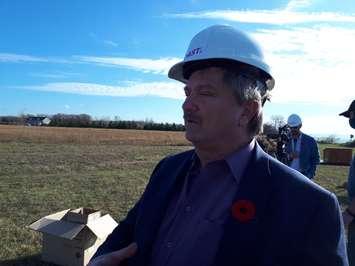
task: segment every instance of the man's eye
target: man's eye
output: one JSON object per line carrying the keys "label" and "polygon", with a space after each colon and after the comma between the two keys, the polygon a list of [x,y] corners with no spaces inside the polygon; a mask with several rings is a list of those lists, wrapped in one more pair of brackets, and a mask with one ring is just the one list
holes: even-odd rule
{"label": "man's eye", "polygon": [[205,96],[214,96],[214,93],[209,91],[202,91],[201,90],[200,95]]}

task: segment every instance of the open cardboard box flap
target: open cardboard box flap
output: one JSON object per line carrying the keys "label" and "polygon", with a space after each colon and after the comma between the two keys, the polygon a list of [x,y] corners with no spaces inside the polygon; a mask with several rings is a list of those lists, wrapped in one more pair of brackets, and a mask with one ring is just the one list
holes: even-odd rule
{"label": "open cardboard box flap", "polygon": [[108,214],[105,215],[90,221],[87,224],[68,221],[63,219],[70,210],[71,209],[67,209],[53,214],[48,215],[29,225],[29,228],[33,230],[68,239],[74,239],[86,226],[99,238],[104,238],[108,236],[117,225],[117,222]]}
{"label": "open cardboard box flap", "polygon": [[99,218],[88,223],[87,226],[97,237],[102,239],[103,238],[107,237],[118,224],[117,223],[109,214],[107,214]]}

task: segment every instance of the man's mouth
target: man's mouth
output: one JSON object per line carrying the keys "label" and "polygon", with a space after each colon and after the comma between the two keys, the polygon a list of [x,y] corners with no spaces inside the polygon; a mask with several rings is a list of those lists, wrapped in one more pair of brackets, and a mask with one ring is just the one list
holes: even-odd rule
{"label": "man's mouth", "polygon": [[187,115],[185,114],[183,118],[184,118],[185,122],[185,124],[196,124],[200,121],[199,120],[196,116],[192,115]]}

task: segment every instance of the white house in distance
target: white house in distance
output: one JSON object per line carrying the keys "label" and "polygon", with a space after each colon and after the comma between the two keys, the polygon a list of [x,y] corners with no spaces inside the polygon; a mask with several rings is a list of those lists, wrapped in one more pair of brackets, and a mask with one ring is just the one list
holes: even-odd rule
{"label": "white house in distance", "polygon": [[48,117],[42,116],[29,116],[31,117],[27,117],[25,123],[28,126],[42,126],[49,125],[51,121]]}

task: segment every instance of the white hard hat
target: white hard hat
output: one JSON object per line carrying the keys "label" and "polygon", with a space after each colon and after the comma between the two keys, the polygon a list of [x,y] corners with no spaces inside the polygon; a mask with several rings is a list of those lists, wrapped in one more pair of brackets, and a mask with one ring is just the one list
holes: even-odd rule
{"label": "white hard hat", "polygon": [[179,62],[170,68],[168,75],[171,78],[186,83],[188,78],[186,75],[186,68],[193,63],[212,61],[211,66],[215,66],[214,62],[219,62],[238,63],[256,71],[264,80],[267,86],[267,88],[271,90],[274,86],[274,80],[271,74],[270,68],[264,61],[263,55],[261,50],[257,43],[244,33],[230,26],[220,25],[214,25],[201,31],[193,37],[188,48],[183,61]]}
{"label": "white hard hat", "polygon": [[287,122],[288,126],[293,127],[297,127],[301,125],[302,123],[302,121],[300,117],[296,114],[291,114],[288,118]]}

